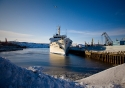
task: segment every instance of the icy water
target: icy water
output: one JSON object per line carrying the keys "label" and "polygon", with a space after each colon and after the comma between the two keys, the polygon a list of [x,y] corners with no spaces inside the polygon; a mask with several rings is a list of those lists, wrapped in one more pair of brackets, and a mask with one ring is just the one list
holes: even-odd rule
{"label": "icy water", "polygon": [[28,48],[30,49],[26,49],[17,51],[1,52],[0,55],[1,57],[5,57],[11,61],[12,62],[19,66],[27,68],[27,67],[32,66],[40,66],[44,68],[43,72],[56,77],[64,77],[71,80],[75,80],[83,78],[91,75],[106,69],[112,67],[112,65],[110,64],[105,63],[98,61],[90,59],[89,59],[82,57],[71,54],[67,55],[69,56],[65,56],[54,54],[50,54],[49,52],[49,48]]}

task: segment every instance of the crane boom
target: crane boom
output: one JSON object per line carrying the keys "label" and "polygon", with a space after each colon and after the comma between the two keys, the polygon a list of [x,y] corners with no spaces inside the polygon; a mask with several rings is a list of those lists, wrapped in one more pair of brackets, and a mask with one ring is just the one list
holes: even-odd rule
{"label": "crane boom", "polygon": [[113,45],[113,42],[106,32],[105,32],[101,35],[105,37],[105,44],[108,45]]}

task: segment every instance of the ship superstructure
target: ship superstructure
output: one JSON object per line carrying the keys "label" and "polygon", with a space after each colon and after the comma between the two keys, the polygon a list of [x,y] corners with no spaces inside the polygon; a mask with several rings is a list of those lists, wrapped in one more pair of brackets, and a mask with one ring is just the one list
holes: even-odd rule
{"label": "ship superstructure", "polygon": [[60,35],[60,26],[58,29],[58,33],[52,36],[54,37],[50,38],[50,53],[53,53],[65,55],[68,53],[70,45],[72,44],[72,40],[66,37],[68,36],[64,35]]}

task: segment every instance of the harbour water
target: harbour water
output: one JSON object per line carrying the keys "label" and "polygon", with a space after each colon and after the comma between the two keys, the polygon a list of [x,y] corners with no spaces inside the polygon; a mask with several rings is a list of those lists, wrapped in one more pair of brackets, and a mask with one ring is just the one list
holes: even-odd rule
{"label": "harbour water", "polygon": [[71,80],[75,80],[83,78],[91,75],[106,69],[111,67],[114,65],[109,64],[94,60],[90,59],[87,59],[83,57],[74,55],[72,54],[67,55],[69,56],[65,56],[54,54],[50,54],[49,52],[49,48],[31,48],[27,49],[16,51],[1,52],[0,55],[2,57],[4,57],[8,59],[15,64],[24,68],[28,68],[30,66],[40,66],[44,68],[43,72],[47,74],[52,75],[56,77],[64,77]]}

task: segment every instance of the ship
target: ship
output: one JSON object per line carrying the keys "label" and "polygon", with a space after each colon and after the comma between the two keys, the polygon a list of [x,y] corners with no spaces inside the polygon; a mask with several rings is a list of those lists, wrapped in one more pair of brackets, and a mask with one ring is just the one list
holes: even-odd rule
{"label": "ship", "polygon": [[67,55],[70,47],[72,43],[72,41],[69,37],[68,39],[66,35],[60,35],[60,27],[59,25],[58,31],[59,32],[54,35],[53,36],[53,37],[49,39],[50,41],[50,53],[59,54],[63,55]]}

